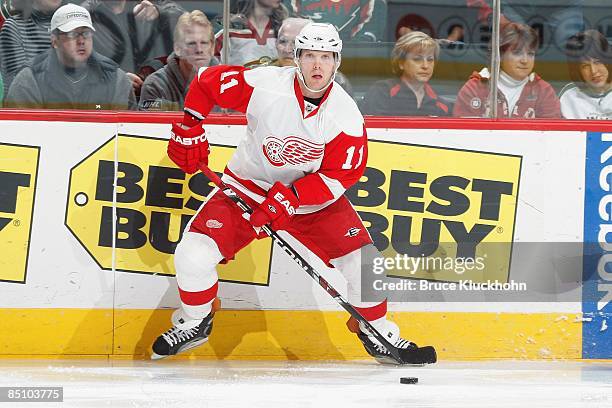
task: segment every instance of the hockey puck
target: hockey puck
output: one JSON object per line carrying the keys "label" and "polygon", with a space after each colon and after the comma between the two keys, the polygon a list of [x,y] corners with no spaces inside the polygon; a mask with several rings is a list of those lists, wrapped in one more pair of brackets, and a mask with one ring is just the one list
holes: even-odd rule
{"label": "hockey puck", "polygon": [[403,384],[417,384],[418,382],[418,378],[416,377],[401,377],[400,379],[400,383]]}

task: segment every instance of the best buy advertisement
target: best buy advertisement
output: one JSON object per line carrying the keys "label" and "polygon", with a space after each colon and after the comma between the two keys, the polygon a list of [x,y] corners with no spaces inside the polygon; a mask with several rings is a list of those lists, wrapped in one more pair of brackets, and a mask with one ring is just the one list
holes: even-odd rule
{"label": "best buy advertisement", "polygon": [[[170,161],[166,154],[167,141],[143,136],[119,135],[116,147],[114,137],[71,169],[66,218],[66,225],[99,266],[107,270],[115,269],[128,272],[167,275],[174,275],[172,255],[187,223],[212,190],[212,186],[200,172],[188,177]],[[271,249],[270,240],[255,241],[238,255],[235,261],[219,268],[219,275],[221,280],[257,284],[268,284]],[[212,146],[210,167],[216,171],[222,171],[235,148]],[[115,173],[115,148],[118,159]],[[117,191],[113,188],[116,173]],[[116,252],[113,266],[113,246]],[[114,199],[118,205],[113,208]],[[113,223],[114,215],[118,221]]]}
{"label": "best buy advertisement", "polygon": [[22,283],[26,282],[27,267],[33,216],[35,191],[38,168],[39,150],[38,146],[28,146],[0,143],[0,261],[0,281]]}
{"label": "best buy advertisement", "polygon": [[[362,180],[349,191],[349,197],[366,223],[376,246],[387,258],[399,254],[411,257],[436,258],[441,261],[428,268],[423,268],[401,276],[422,279],[448,281],[471,280],[477,282],[489,280],[508,281],[521,169],[522,156],[387,142],[370,143],[368,167]],[[482,267],[459,272],[455,268],[443,267],[449,260],[456,264],[457,259],[470,259],[482,262]]]}

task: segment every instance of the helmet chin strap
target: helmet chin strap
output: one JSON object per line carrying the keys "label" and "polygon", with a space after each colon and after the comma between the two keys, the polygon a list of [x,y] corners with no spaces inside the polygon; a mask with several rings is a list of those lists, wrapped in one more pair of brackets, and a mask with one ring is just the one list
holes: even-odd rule
{"label": "helmet chin strap", "polygon": [[307,85],[300,66],[299,61],[297,57],[294,57],[294,61],[296,65],[297,69],[298,76],[306,89],[311,92],[316,93],[324,91],[332,84],[335,78],[338,69],[340,64],[340,61],[336,62],[334,72],[330,79],[328,83],[320,89],[316,90],[311,88]]}

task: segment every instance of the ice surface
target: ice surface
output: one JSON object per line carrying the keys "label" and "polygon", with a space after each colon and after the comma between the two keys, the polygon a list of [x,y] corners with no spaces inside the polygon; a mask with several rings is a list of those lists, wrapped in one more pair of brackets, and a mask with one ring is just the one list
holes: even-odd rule
{"label": "ice surface", "polygon": [[[538,362],[516,361],[492,362],[442,362],[426,367],[404,367],[382,366],[372,361],[328,362],[212,361],[181,359],[169,359],[158,361],[94,360],[10,360],[0,360],[0,386],[64,386],[64,403],[0,403],[0,408],[33,406],[38,407],[80,408],[93,407],[156,407],[207,408],[253,407],[270,408],[302,407],[425,408],[497,408],[510,407],[533,408],[564,408],[569,407],[612,408],[612,362]],[[419,384],[403,385],[398,382],[401,376],[419,377]]]}

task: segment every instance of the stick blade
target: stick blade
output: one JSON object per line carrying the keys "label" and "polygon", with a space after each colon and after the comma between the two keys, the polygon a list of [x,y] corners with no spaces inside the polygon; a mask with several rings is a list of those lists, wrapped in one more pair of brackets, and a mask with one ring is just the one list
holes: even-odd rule
{"label": "stick blade", "polygon": [[420,365],[431,364],[436,363],[437,359],[437,354],[435,348],[432,346],[425,346],[423,347],[419,347],[415,349],[400,349],[400,356],[402,360],[402,364],[411,365]]}

